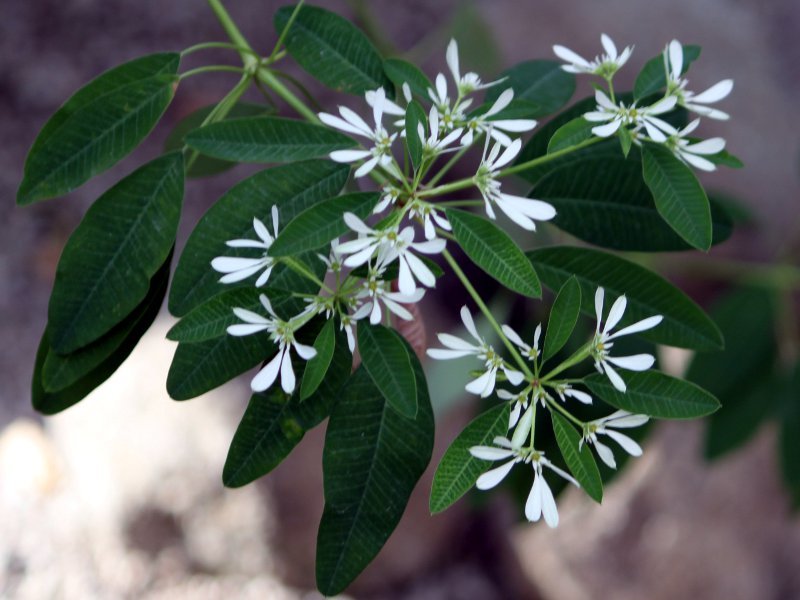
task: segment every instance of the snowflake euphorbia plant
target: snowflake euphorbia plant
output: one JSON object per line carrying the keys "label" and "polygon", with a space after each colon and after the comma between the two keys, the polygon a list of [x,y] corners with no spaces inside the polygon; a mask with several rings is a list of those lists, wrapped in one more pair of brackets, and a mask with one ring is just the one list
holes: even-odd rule
{"label": "snowflake euphorbia plant", "polygon": [[[614,470],[619,456],[642,454],[635,429],[652,418],[697,418],[716,410],[716,398],[694,385],[654,370],[653,342],[707,351],[722,345],[720,332],[700,308],[660,276],[624,258],[582,245],[548,247],[542,229],[555,226],[593,244],[617,250],[655,251],[707,249],[730,234],[730,221],[720,206],[710,203],[693,170],[738,165],[720,139],[690,138],[700,123],[686,116],[728,118],[712,105],[731,90],[727,80],[698,95],[690,91],[685,72],[700,50],[673,40],[641,70],[632,93],[615,93],[613,78],[633,55],[602,35],[604,54],[589,62],[561,45],[553,49],[566,64],[550,60],[527,61],[487,80],[464,70],[455,39],[445,48],[446,71],[431,79],[402,58],[382,59],[365,35],[333,12],[300,4],[277,11],[275,50],[263,57],[245,40],[218,0],[209,2],[232,41],[199,44],[181,52],[147,55],[106,72],[73,96],[47,123],[29,153],[17,202],[27,204],[64,194],[125,157],[154,127],[185,77],[234,70],[241,80],[220,102],[189,117],[170,138],[176,147],[134,171],[97,199],[70,240],[59,263],[33,382],[33,406],[49,415],[75,404],[115,371],[151,324],[167,292],[170,311],[180,319],[167,336],[178,343],[166,387],[175,400],[191,399],[261,364],[251,381],[253,396],[232,442],[222,476],[226,486],[245,485],[275,468],[309,430],[329,418],[323,458],[325,509],[319,529],[317,574],[320,590],[331,595],[345,588],[381,548],[401,517],[409,495],[432,457],[434,421],[421,359],[394,326],[420,317],[415,305],[446,277],[462,284],[470,303],[459,310],[467,336],[442,332],[427,354],[434,359],[475,358],[479,369],[463,376],[466,392],[480,397],[480,415],[454,440],[435,473],[430,506],[439,513],[473,487],[492,489],[516,466],[529,466],[530,493],[523,512],[529,520],[559,523],[552,485],[562,479],[601,501],[603,478],[594,456]],[[168,284],[185,178],[214,174],[237,162],[278,163],[237,183],[210,208],[191,234]],[[556,293],[547,324],[501,325],[466,272],[470,261],[514,294],[540,299],[542,283]],[[289,56],[324,85],[349,94],[336,109],[315,113],[284,82],[279,63]],[[211,65],[180,71],[181,59],[210,47],[238,52],[243,66]],[[538,120],[558,112],[574,93],[576,75],[596,78],[597,92],[539,125]],[[264,93],[266,105],[239,102],[251,86]],[[595,317],[595,330],[576,328],[582,311]],[[276,116],[278,98],[299,118]],[[452,178],[455,165],[469,176]]]}

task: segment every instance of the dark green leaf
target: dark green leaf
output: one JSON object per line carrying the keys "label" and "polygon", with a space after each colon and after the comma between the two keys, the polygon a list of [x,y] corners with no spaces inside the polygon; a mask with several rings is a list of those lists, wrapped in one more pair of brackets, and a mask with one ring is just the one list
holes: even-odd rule
{"label": "dark green leaf", "polygon": [[353,139],[328,127],[298,120],[278,117],[264,116],[239,118],[206,125],[191,132],[185,138],[186,143],[194,149],[206,155],[235,162],[254,162],[259,163],[290,162],[324,156],[334,151],[350,148],[358,144]]}
{"label": "dark green leaf", "polygon": [[[687,250],[692,248],[667,225],[658,213],[651,193],[642,176],[640,153],[634,148],[628,158],[624,159],[617,151],[615,156],[597,159],[587,157],[582,162],[555,169],[540,179],[531,192],[530,196],[549,202],[558,212],[552,223],[573,235],[594,244],[617,250],[654,252]],[[713,231],[713,245],[726,241],[732,232],[732,223],[725,210],[714,200],[710,200]]]}
{"label": "dark green leaf", "polygon": [[653,195],[658,212],[671,227],[689,244],[701,250],[708,250],[712,241],[712,223],[709,203],[705,191],[690,168],[673,155],[671,151],[660,145],[645,143],[642,148],[643,166],[643,176]]}
{"label": "dark green leaf", "polygon": [[[637,101],[645,97],[658,92],[666,87],[666,67],[663,54],[660,54],[647,62],[637,77],[634,86],[634,96]],[[690,64],[699,57],[701,50],[700,46],[692,45],[683,45],[683,65],[682,74],[687,71]]]}
{"label": "dark green leaf", "polygon": [[180,153],[171,153],[148,163],[122,180],[100,197],[89,210],[67,243],[58,265],[48,313],[50,344],[57,353],[67,354],[98,339],[129,315],[148,293],[151,279],[165,261],[174,245],[183,197],[183,159]]}
{"label": "dark green leaf", "polygon": [[618,130],[617,135],[619,139],[622,151],[623,156],[627,158],[630,152],[633,140],[632,134],[629,129],[625,127],[622,127]]}
{"label": "dark green leaf", "polygon": [[24,177],[17,194],[17,203],[22,205],[65,194],[112,166],[129,153],[143,140],[155,125],[172,99],[180,57],[176,52],[149,55],[126,63],[106,72],[75,93],[49,120],[34,143],[26,160]]}
{"label": "dark green leaf", "polygon": [[232,440],[223,471],[223,484],[229,487],[241,487],[270,472],[286,457],[308,431],[326,419],[338,399],[343,386],[349,377],[352,365],[352,359],[343,332],[335,332],[336,341],[335,348],[328,373],[315,392],[303,402],[297,402],[295,397],[289,397],[277,386],[262,394],[254,394]]}
{"label": "dark green leaf", "polygon": [[626,377],[627,388],[626,392],[619,392],[604,375],[594,374],[583,381],[591,391],[605,402],[617,408],[633,413],[664,419],[693,419],[708,415],[720,408],[719,401],[711,394],[693,383],[669,376],[658,371],[633,372]]}
{"label": "dark green leaf", "polygon": [[602,502],[603,492],[602,480],[594,458],[587,444],[580,445],[581,436],[567,420],[555,411],[550,411],[556,440],[562,455],[570,471],[588,495],[598,503]]}
{"label": "dark green leaf", "polygon": [[[185,143],[184,138],[190,132],[202,126],[203,122],[217,105],[213,104],[204,107],[193,112],[179,121],[168,135],[164,145],[165,151],[181,150]],[[195,178],[216,175],[229,169],[237,164],[233,162],[204,156],[200,153],[186,173],[187,178]],[[244,117],[262,116],[275,112],[270,106],[241,102],[234,105],[226,117],[228,119]]]}
{"label": "dark green leaf", "polygon": [[559,62],[547,60],[532,60],[518,64],[503,72],[500,77],[507,78],[503,83],[492,87],[487,92],[485,103],[493,103],[504,90],[510,87],[514,89],[514,95],[515,99],[529,103],[529,110],[526,115],[530,118],[537,118],[554,113],[567,103],[575,91],[575,76],[562,70]]}
{"label": "dark green leaf", "polygon": [[464,211],[449,209],[445,212],[452,227],[454,236],[468,257],[486,272],[511,290],[530,297],[541,297],[541,287],[536,272],[530,262],[512,239],[501,229],[488,220]]}
{"label": "dark green leaf", "polygon": [[310,207],[298,215],[281,231],[269,250],[270,256],[293,256],[301,252],[319,249],[350,230],[343,219],[344,212],[351,212],[363,219],[370,215],[379,198],[379,194],[374,192],[355,192],[326,200]]}
{"label": "dark green leaf", "polygon": [[489,462],[474,457],[468,452],[471,446],[492,445],[492,440],[497,436],[504,436],[508,430],[510,404],[503,403],[488,410],[470,422],[451,444],[441,459],[434,476],[429,503],[430,511],[434,514],[444,511],[474,486],[479,476],[493,465]]}
{"label": "dark green leaf", "polygon": [[[406,138],[409,154],[414,168],[418,170],[421,166],[423,155],[423,140],[428,128],[427,120],[425,112],[422,106],[416,100],[412,100],[407,106],[405,118]],[[420,137],[418,126],[422,124],[423,138]]]}
{"label": "dark green leaf", "polygon": [[[320,7],[304,6],[299,11],[285,39],[285,45],[292,57],[310,74],[326,85],[336,90],[359,95],[367,91],[383,87],[390,91],[391,83],[384,72],[382,58],[367,37],[346,19]],[[285,28],[293,11],[293,5],[278,9],[274,18],[275,29],[279,32]]]}
{"label": "dark green leaf", "polygon": [[575,277],[570,277],[561,287],[552,307],[547,327],[543,349],[543,359],[547,360],[552,357],[565,345],[572,333],[577,322],[581,306],[581,290],[580,285]]}
{"label": "dark green leaf", "polygon": [[783,407],[781,418],[781,427],[779,437],[779,452],[784,480],[792,495],[794,508],[800,506],[800,458],[800,363],[796,363],[794,368],[781,395]]}
{"label": "dark green leaf", "polygon": [[325,506],[318,534],[316,570],[318,588],[324,595],[333,595],[342,591],[378,553],[400,520],[413,488],[430,461],[434,436],[434,423],[424,375],[419,362],[413,357],[414,369],[419,397],[419,409],[415,419],[405,417],[390,407],[365,370],[361,368],[351,377],[330,417],[323,456]]}
{"label": "dark green leaf", "polygon": [[318,388],[324,379],[331,364],[335,348],[335,326],[334,319],[330,318],[325,324],[318,335],[314,345],[317,355],[307,363],[302,380],[300,391],[300,400],[303,401],[309,398]]}
{"label": "dark green leaf", "polygon": [[401,337],[393,330],[381,325],[371,325],[362,320],[358,325],[358,334],[359,352],[365,369],[390,406],[404,416],[414,418],[417,413],[418,393],[411,358]]}
{"label": "dark green leaf", "polygon": [[581,116],[566,123],[557,129],[549,140],[547,147],[547,154],[551,154],[558,151],[568,148],[590,139],[593,135],[591,130],[596,125],[588,121]]}
{"label": "dark green leaf", "polygon": [[620,326],[625,326],[642,319],[659,314],[664,316],[664,320],[656,328],[639,334],[644,338],[656,343],[703,350],[714,350],[723,347],[723,339],[719,330],[710,318],[691,300],[681,291],[658,275],[638,265],[613,255],[592,249],[569,247],[551,247],[528,252],[527,255],[536,267],[545,285],[551,289],[559,289],[573,274],[577,277],[582,289],[582,309],[585,314],[594,315],[593,300],[597,286],[604,286],[608,298],[625,294],[627,298],[627,308]]}
{"label": "dark green leaf", "polygon": [[[273,205],[278,206],[281,226],[285,225],[301,212],[313,205],[336,195],[344,185],[349,173],[349,167],[324,160],[313,160],[268,169],[257,173],[233,187],[208,210],[190,236],[178,263],[170,290],[169,307],[174,316],[182,316],[212,297],[230,288],[218,282],[220,275],[209,266],[213,258],[223,255],[235,256],[235,249],[226,247],[226,241],[239,238],[256,238],[252,220],[256,216],[267,223],[271,221],[270,212]],[[269,281],[269,287],[290,289],[280,284],[280,271],[288,272],[284,267],[276,268]],[[252,285],[252,280],[247,280],[242,285]]]}
{"label": "dark green leaf", "polygon": [[384,61],[383,68],[388,77],[398,88],[402,88],[403,83],[408,83],[412,93],[421,98],[427,100],[429,99],[428,90],[433,89],[433,85],[424,73],[417,67],[413,64],[401,59],[393,58],[389,58]]}

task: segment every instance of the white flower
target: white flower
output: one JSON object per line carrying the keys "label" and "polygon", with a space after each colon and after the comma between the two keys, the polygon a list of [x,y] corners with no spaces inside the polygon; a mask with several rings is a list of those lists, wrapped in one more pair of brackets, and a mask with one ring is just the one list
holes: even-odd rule
{"label": "white flower", "polygon": [[467,132],[462,138],[461,145],[468,146],[472,144],[475,132],[487,133],[504,146],[509,146],[513,140],[504,132],[520,133],[529,131],[536,127],[538,121],[531,119],[489,119],[499,113],[508,106],[513,99],[515,93],[511,87],[501,93],[486,113],[471,118],[466,122]]}
{"label": "white flower", "polygon": [[721,81],[699,94],[687,90],[688,80],[681,78],[683,67],[683,46],[676,40],[672,40],[667,46],[663,53],[667,78],[667,94],[677,96],[678,104],[702,116],[706,116],[713,119],[724,120],[729,119],[729,115],[722,111],[707,106],[723,99],[729,95],[733,88],[733,80],[727,79]]}
{"label": "white flower", "polygon": [[548,203],[538,200],[501,193],[501,183],[496,179],[501,168],[511,162],[521,150],[521,140],[517,139],[513,142],[500,154],[503,145],[496,143],[487,154],[490,139],[487,135],[482,161],[473,180],[484,198],[487,215],[492,219],[496,219],[492,204],[496,204],[509,218],[522,227],[531,231],[535,231],[536,227],[534,220],[545,221],[552,219],[556,213],[555,208]]}
{"label": "white flower", "polygon": [[446,231],[451,231],[452,228],[445,216],[432,204],[415,198],[410,205],[408,213],[409,217],[422,219],[423,224],[425,239],[432,240],[436,239],[436,234],[435,227],[437,226]]}
{"label": "white flower", "polygon": [[522,353],[528,360],[533,361],[539,356],[539,341],[541,336],[542,330],[541,324],[538,324],[534,332],[534,338],[532,346],[524,342],[516,331],[509,326],[504,324],[501,328],[505,334],[522,352]]}
{"label": "white flower", "polygon": [[595,97],[597,104],[597,110],[588,112],[583,115],[586,120],[592,122],[606,122],[606,124],[593,127],[591,132],[600,137],[609,137],[615,134],[620,127],[631,125],[635,126],[634,131],[645,128],[649,136],[654,140],[665,137],[661,131],[670,131],[675,130],[672,126],[655,116],[668,112],[674,108],[678,100],[676,96],[667,96],[661,99],[651,106],[637,107],[635,102],[627,107],[621,102],[616,106],[605,93],[600,90],[595,90]]}
{"label": "white flower", "polygon": [[272,360],[260,370],[251,382],[251,389],[255,392],[262,392],[270,388],[280,374],[282,390],[290,395],[295,389],[296,380],[291,361],[290,351],[293,347],[299,357],[308,360],[316,356],[316,351],[313,347],[301,344],[296,341],[294,336],[296,324],[291,321],[284,321],[275,314],[267,297],[261,293],[260,300],[270,317],[270,319],[251,311],[241,308],[234,308],[233,313],[244,322],[227,327],[228,334],[235,336],[245,336],[265,330],[269,332],[271,338],[279,347],[278,352]]}
{"label": "white flower", "polygon": [[600,326],[602,318],[604,299],[604,289],[600,286],[595,293],[595,306],[597,321],[596,331],[593,342],[592,355],[595,361],[595,366],[599,373],[605,373],[616,389],[622,392],[626,392],[626,384],[620,376],[611,365],[621,368],[636,371],[643,371],[648,369],[655,363],[655,358],[648,354],[643,354],[621,357],[609,357],[609,351],[614,345],[610,341],[619,337],[648,330],[659,324],[664,318],[660,315],[649,317],[628,326],[612,334],[611,331],[622,319],[627,303],[626,297],[623,295],[617,298],[610,310],[605,324],[601,331]]}
{"label": "white flower", "polygon": [[497,396],[501,399],[513,403],[512,409],[509,415],[509,423],[508,428],[511,429],[518,423],[522,409],[528,409],[529,399],[529,388],[525,388],[520,392],[515,394],[503,389],[499,389],[497,392]]}
{"label": "white flower", "polygon": [[524,380],[524,374],[508,367],[503,359],[483,339],[478,333],[471,315],[467,307],[463,306],[460,312],[461,318],[465,327],[477,344],[471,343],[448,333],[440,333],[436,335],[445,349],[433,348],[427,350],[427,354],[432,358],[439,360],[448,360],[473,355],[484,362],[485,372],[468,384],[465,389],[471,393],[486,397],[490,395],[494,389],[498,370],[502,370],[512,385],[518,385]]}
{"label": "white flower", "polygon": [[634,47],[628,46],[619,54],[614,43],[608,35],[601,34],[601,43],[606,53],[596,57],[590,62],[571,50],[561,45],[553,45],[553,51],[557,56],[568,63],[560,68],[571,73],[582,73],[598,75],[609,79],[629,60]]}
{"label": "white flower", "polygon": [[457,41],[452,38],[446,50],[446,61],[453,77],[458,91],[459,97],[467,95],[475,91],[488,88],[500,83],[503,79],[488,83],[483,83],[478,74],[471,72],[465,73],[462,77],[460,70]]}
{"label": "white flower", "polygon": [[606,435],[617,442],[629,455],[637,457],[642,455],[642,449],[633,439],[615,430],[616,429],[639,427],[649,420],[649,416],[633,414],[623,410],[619,410],[606,417],[589,422],[584,427],[584,432],[579,448],[584,442],[594,445],[598,455],[605,464],[611,468],[616,469],[616,464],[613,453],[609,447],[598,441],[597,435]]}
{"label": "white flower", "polygon": [[391,205],[395,204],[400,196],[402,191],[400,188],[390,183],[386,183],[382,189],[382,194],[378,203],[373,210],[373,214],[377,214],[382,212]]}
{"label": "white flower", "polygon": [[364,137],[372,141],[374,145],[371,149],[356,150],[352,149],[335,151],[330,153],[330,158],[337,162],[349,163],[367,159],[355,172],[355,177],[361,177],[369,173],[378,165],[393,172],[392,166],[393,158],[391,151],[391,146],[398,133],[389,134],[383,126],[382,121],[383,114],[389,105],[389,110],[393,110],[386,99],[384,88],[375,89],[372,99],[373,116],[375,123],[374,128],[370,127],[361,117],[349,108],[340,106],[339,111],[342,118],[326,113],[319,113],[319,117],[322,122],[329,126],[346,132]]}
{"label": "white flower", "polygon": [[447,151],[457,150],[455,147],[448,150],[448,146],[455,142],[463,132],[463,128],[458,128],[451,131],[442,137],[439,136],[444,132],[440,124],[439,112],[436,106],[432,106],[429,112],[429,124],[430,134],[427,138],[422,123],[418,123],[418,136],[423,145],[423,156],[435,157]]}
{"label": "white flower", "polygon": [[457,123],[462,123],[465,119],[465,115],[464,111],[472,104],[472,99],[461,100],[457,100],[455,104],[451,105],[446,78],[442,73],[439,73],[435,79],[435,89],[428,88],[428,95],[439,113],[440,123],[440,128],[444,131],[450,131],[457,127]]}
{"label": "white flower", "polygon": [[260,240],[240,239],[231,240],[226,242],[227,246],[237,248],[255,248],[263,250],[262,256],[258,258],[235,257],[221,256],[212,260],[211,265],[214,270],[225,274],[218,280],[222,283],[231,283],[243,280],[263,269],[263,273],[257,279],[255,285],[260,287],[267,283],[276,260],[268,255],[268,251],[278,233],[278,208],[274,205],[271,210],[273,225],[274,237],[269,232],[266,226],[257,218],[253,218],[253,227]]}
{"label": "white flower", "polygon": [[538,450],[522,448],[505,438],[497,437],[494,441],[495,446],[476,446],[469,449],[470,454],[478,459],[495,461],[509,459],[506,463],[488,471],[479,477],[476,483],[477,488],[483,490],[491,489],[502,481],[517,463],[530,463],[534,471],[534,481],[526,503],[525,510],[526,518],[530,521],[538,521],[543,516],[546,523],[552,528],[557,527],[559,520],[556,503],[551,490],[543,475],[543,467],[547,467],[571,483],[580,487],[577,481],[570,475],[545,458],[544,453]]}
{"label": "white flower", "polygon": [[355,312],[352,316],[352,320],[358,320],[369,315],[370,323],[374,325],[380,323],[382,318],[381,302],[392,313],[404,320],[413,320],[413,315],[400,304],[418,303],[424,295],[424,290],[420,288],[416,289],[415,293],[408,295],[398,292],[390,292],[390,283],[381,279],[382,271],[371,268],[368,277],[363,283],[362,289],[356,295],[356,300],[366,300]]}
{"label": "white flower", "polygon": [[[346,335],[349,349],[352,354],[355,349],[355,335],[353,330],[353,326],[356,320],[351,316],[344,314],[340,314],[340,330],[344,330]],[[379,317],[378,322],[381,321]]]}
{"label": "white flower", "polygon": [[340,244],[338,249],[341,254],[353,253],[344,262],[344,266],[355,267],[365,264],[376,252],[378,268],[386,266],[395,260],[399,262],[398,285],[400,292],[408,296],[413,295],[417,290],[416,280],[427,287],[435,287],[435,276],[428,266],[410,250],[426,254],[437,254],[444,250],[446,243],[445,239],[436,239],[423,242],[414,242],[414,228],[409,226],[400,231],[396,228],[381,230],[372,229],[353,213],[344,213],[344,219],[348,226],[362,236],[357,239]]}
{"label": "white flower", "polygon": [[556,393],[558,394],[562,402],[566,402],[566,397],[570,397],[575,399],[584,404],[592,404],[592,397],[587,393],[579,390],[573,389],[570,384],[562,383],[555,386]]}
{"label": "white flower", "polygon": [[693,141],[685,138],[697,128],[700,122],[699,117],[680,130],[673,129],[669,136],[661,140],[655,140],[663,143],[672,150],[676,157],[684,162],[704,171],[714,171],[716,168],[715,164],[703,156],[715,155],[725,148],[726,143],[723,138],[717,137],[699,141]]}

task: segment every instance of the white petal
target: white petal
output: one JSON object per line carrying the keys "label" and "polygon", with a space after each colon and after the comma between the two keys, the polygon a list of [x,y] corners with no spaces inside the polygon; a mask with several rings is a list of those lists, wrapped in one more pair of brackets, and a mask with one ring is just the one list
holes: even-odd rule
{"label": "white petal", "polygon": [[414,319],[413,315],[407,310],[399,304],[384,296],[383,302],[389,310],[391,312],[400,318],[409,321]]}
{"label": "white petal", "polygon": [[474,446],[469,449],[469,453],[474,457],[483,460],[493,461],[500,460],[513,456],[513,451],[509,449],[500,448],[488,446]]}
{"label": "white petal", "polygon": [[294,391],[296,380],[291,361],[291,354],[287,348],[284,354],[281,364],[281,387],[287,394],[291,394]]}
{"label": "white petal", "polygon": [[435,80],[436,89],[439,100],[440,103],[444,103],[447,98],[447,85],[446,80],[443,74],[439,73]]}
{"label": "white petal", "polygon": [[274,382],[277,377],[283,356],[286,350],[283,347],[270,362],[263,368],[259,372],[253,379],[251,382],[251,389],[256,392],[262,392],[269,388]]}
{"label": "white petal", "polygon": [[468,351],[472,353],[477,353],[481,351],[480,347],[475,346],[464,340],[448,333],[442,333],[438,334],[439,341],[446,347],[451,349]]}
{"label": "white petal", "polygon": [[343,163],[351,163],[365,158],[371,156],[372,152],[365,150],[337,150],[339,151],[334,151],[329,154],[330,159],[336,162]]}
{"label": "white petal", "polygon": [[663,315],[656,315],[642,320],[632,324],[614,333],[607,337],[607,341],[619,337],[651,329],[657,326],[663,319]]}
{"label": "white petal", "polygon": [[535,128],[537,124],[537,121],[532,119],[504,119],[490,122],[496,128],[511,132],[526,132]]}
{"label": "white petal", "polygon": [[309,360],[313,358],[317,355],[316,349],[311,346],[306,345],[294,342],[293,346],[299,356],[305,360]]}
{"label": "white petal", "polygon": [[238,318],[247,323],[253,324],[266,325],[270,323],[270,321],[261,315],[252,311],[238,307],[233,308],[233,312]]}
{"label": "white petal", "polygon": [[373,170],[380,160],[380,156],[376,156],[367,161],[356,170],[353,177],[359,178],[365,176]]}
{"label": "white petal", "polygon": [[598,105],[603,108],[616,111],[617,107],[605,93],[599,89],[595,89],[595,99]]}
{"label": "white petal", "polygon": [[508,106],[513,99],[514,95],[513,88],[506,88],[498,97],[490,108],[484,115],[484,117],[488,117],[498,113]]}
{"label": "white petal", "polygon": [[246,269],[256,268],[258,271],[264,263],[264,258],[254,258],[232,257],[221,256],[213,259],[211,265],[213,269],[221,273],[231,273]]}
{"label": "white petal", "polygon": [[532,405],[525,412],[519,422],[515,430],[511,440],[511,448],[521,448],[526,442],[531,432],[533,414],[536,408]]}
{"label": "white petal", "polygon": [[693,154],[708,155],[716,154],[724,150],[726,144],[725,139],[718,137],[708,139],[686,146],[684,150]]}
{"label": "white petal", "polygon": [[[372,257],[377,245],[373,243],[360,251],[353,254],[343,261],[343,264],[348,267],[354,268],[364,264]],[[346,244],[342,244],[344,247]]]}
{"label": "white petal", "polygon": [[564,392],[565,396],[571,397],[577,400],[582,403],[587,404],[592,404],[592,397],[588,393],[578,390],[573,389],[569,389]]}
{"label": "white petal", "polygon": [[551,490],[548,485],[543,476],[541,478],[541,499],[542,511],[545,521],[549,527],[554,528],[558,526],[559,521],[559,517],[556,503]]}
{"label": "white petal", "polygon": [[603,329],[603,333],[607,333],[617,325],[623,316],[626,308],[627,302],[625,295],[621,295],[616,299],[611,308],[604,327]]}
{"label": "white petal", "polygon": [[[410,253],[406,253],[405,256],[406,261],[416,279],[421,283],[427,287],[435,287],[436,279],[433,273],[421,259]],[[401,289],[404,293],[410,294],[414,291],[406,292]]]}
{"label": "white petal", "polygon": [[508,474],[515,464],[515,460],[511,460],[503,465],[490,470],[480,476],[476,482],[476,487],[481,490],[487,490],[492,488],[499,484]]}
{"label": "white petal", "polygon": [[[425,242],[421,242],[413,244],[413,247],[415,251],[425,254],[437,254],[442,252],[446,246],[446,239],[436,239]],[[440,226],[439,219],[436,219]]]}
{"label": "white petal", "polygon": [[524,374],[516,370],[510,369],[503,367],[503,370],[509,382],[510,383],[515,386],[519,385],[525,378]]}
{"label": "white petal", "polygon": [[226,246],[230,247],[251,248],[266,249],[265,243],[261,241],[246,239],[234,239],[226,242]]}
{"label": "white petal", "polygon": [[649,107],[645,107],[641,110],[649,115],[656,115],[665,113],[673,109],[677,103],[677,96],[667,96]]}
{"label": "white petal", "polygon": [[426,351],[431,358],[438,360],[446,360],[459,358],[475,354],[475,352],[468,350],[455,350],[445,349],[431,348]]}
{"label": "white petal", "polygon": [[509,430],[513,428],[519,420],[521,409],[522,408],[520,403],[515,401],[512,409],[509,416],[509,421],[508,428]]}
{"label": "white petal", "polygon": [[598,287],[595,293],[594,304],[595,305],[596,319],[597,326],[596,327],[596,331],[599,332],[600,325],[602,318],[603,309],[604,301],[604,287]]}
{"label": "white petal", "polygon": [[704,104],[713,103],[723,99],[729,95],[733,88],[733,80],[727,79],[719,82],[703,92],[698,94],[691,98],[692,103],[693,102]]}
{"label": "white petal", "polygon": [[530,218],[540,221],[546,221],[556,217],[556,210],[552,205],[546,202],[539,200],[506,194],[501,194],[501,200],[498,200],[498,206],[505,211],[504,207],[510,207],[514,210],[519,212]]}
{"label": "white petal", "polygon": [[272,266],[266,268],[262,274],[258,277],[255,283],[255,287],[261,287],[267,283],[272,271]]}
{"label": "white petal", "polygon": [[458,47],[455,39],[451,39],[446,50],[446,61],[457,84],[461,80],[460,73],[459,64]]}
{"label": "white petal", "polygon": [[372,133],[369,129],[365,131],[360,128],[356,127],[337,116],[326,113],[319,113],[318,116],[323,123],[331,127],[350,133],[362,136],[371,137]]}
{"label": "white petal", "polygon": [[560,58],[565,61],[572,64],[587,68],[590,66],[589,62],[571,50],[561,45],[554,45],[553,48],[554,53]]}
{"label": "white petal", "polygon": [[409,295],[414,293],[417,288],[416,283],[409,267],[408,263],[404,256],[399,257],[399,265],[398,286],[401,293]]}
{"label": "white petal", "polygon": [[466,306],[462,306],[460,313],[461,318],[464,325],[473,338],[482,343],[482,338],[479,336],[473,320],[472,316],[470,312]]}
{"label": "white petal", "polygon": [[496,371],[491,369],[469,383],[465,387],[466,391],[484,397],[490,396],[494,388],[496,377]]}
{"label": "white petal", "polygon": [[679,152],[680,158],[696,168],[708,172],[716,171],[716,165],[708,159],[686,152]]}
{"label": "white petal", "polygon": [[525,514],[527,519],[534,522],[539,520],[541,518],[542,508],[542,492],[543,478],[537,473],[535,473],[533,484],[525,505]]}
{"label": "white petal", "polygon": [[505,324],[502,326],[502,330],[508,339],[516,345],[522,349],[526,351],[530,349],[529,345],[523,342],[523,341],[516,331],[509,326]]}
{"label": "white petal", "polygon": [[273,238],[270,234],[265,225],[258,219],[254,217],[253,222],[253,226],[255,231],[259,238],[264,241],[267,245],[273,243]]}
{"label": "white petal", "polygon": [[519,153],[521,149],[522,143],[520,139],[517,139],[512,142],[504,151],[497,161],[492,164],[492,170],[501,168],[512,161]]}
{"label": "white petal", "polygon": [[379,301],[374,301],[373,304],[372,309],[370,313],[370,322],[373,326],[379,324],[382,318],[382,312]]}
{"label": "white petal", "polygon": [[629,370],[638,371],[644,371],[652,367],[656,359],[652,355],[646,354],[639,354],[625,357],[614,357],[608,356],[605,360],[615,365],[615,366]]}
{"label": "white petal", "polygon": [[609,57],[612,61],[616,59],[618,54],[617,49],[614,43],[610,37],[604,33],[601,36],[601,43],[604,49]]}
{"label": "white petal", "polygon": [[629,437],[619,432],[611,430],[608,430],[604,433],[615,440],[629,455],[637,457],[642,455],[642,450],[638,443]]}
{"label": "white petal", "polygon": [[250,335],[264,330],[268,328],[268,325],[258,324],[236,324],[228,327],[226,330],[229,335],[240,336]]}
{"label": "white petal", "polygon": [[672,77],[675,80],[679,79],[683,69],[683,51],[682,46],[678,40],[672,40],[668,46],[668,51]]}
{"label": "white petal", "polygon": [[638,427],[649,421],[649,417],[647,415],[635,414],[631,414],[624,411],[617,411],[605,419],[605,427],[622,428],[629,428]]}
{"label": "white petal", "polygon": [[620,127],[622,122],[618,119],[616,119],[605,125],[593,127],[591,131],[595,135],[599,137],[609,137],[615,133]]}
{"label": "white petal", "polygon": [[596,441],[594,443],[595,448],[600,459],[609,467],[616,470],[616,462],[614,457],[613,452],[609,447],[600,442]]}
{"label": "white petal", "polygon": [[362,131],[365,136],[372,138],[373,136],[373,130],[361,117],[349,108],[341,106],[339,107],[339,111],[343,118],[348,122]]}
{"label": "white petal", "polygon": [[603,122],[610,121],[616,118],[617,114],[613,112],[590,111],[583,114],[583,118],[588,121],[593,122]]}
{"label": "white petal", "polygon": [[621,377],[611,366],[606,360],[599,362],[614,387],[621,392],[626,392],[626,385],[624,381]]}

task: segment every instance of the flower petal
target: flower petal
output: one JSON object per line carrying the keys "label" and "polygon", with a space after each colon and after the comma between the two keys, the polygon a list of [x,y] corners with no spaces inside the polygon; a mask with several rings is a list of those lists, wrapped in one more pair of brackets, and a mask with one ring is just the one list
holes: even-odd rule
{"label": "flower petal", "polygon": [[251,389],[256,392],[262,392],[269,388],[274,382],[277,377],[284,354],[286,351],[285,347],[280,349],[273,359],[263,368],[258,373],[251,382]]}
{"label": "flower petal", "polygon": [[510,449],[500,448],[488,446],[474,446],[469,449],[469,453],[474,457],[479,459],[492,461],[501,460],[513,456],[513,451]]}
{"label": "flower petal", "polygon": [[646,354],[635,355],[622,357],[606,357],[606,361],[610,362],[616,366],[629,370],[636,371],[644,371],[652,367],[656,359],[652,355]]}
{"label": "flower petal", "polygon": [[492,488],[499,484],[508,474],[515,464],[515,460],[512,460],[500,466],[490,470],[480,476],[476,482],[476,487],[481,490],[487,490]]}

